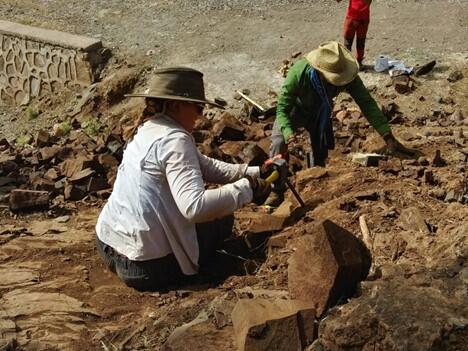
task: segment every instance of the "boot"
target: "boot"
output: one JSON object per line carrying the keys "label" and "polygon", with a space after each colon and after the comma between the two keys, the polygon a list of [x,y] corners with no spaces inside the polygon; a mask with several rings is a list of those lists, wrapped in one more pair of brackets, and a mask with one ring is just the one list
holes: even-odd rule
{"label": "boot", "polygon": [[280,206],[281,204],[284,200],[284,192],[283,192],[272,190],[272,191],[267,199],[264,204],[264,206],[273,207],[275,208]]}

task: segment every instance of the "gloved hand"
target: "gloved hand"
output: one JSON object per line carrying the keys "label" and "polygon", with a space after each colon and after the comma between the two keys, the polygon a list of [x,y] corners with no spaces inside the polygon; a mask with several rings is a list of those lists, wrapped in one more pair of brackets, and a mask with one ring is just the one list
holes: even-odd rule
{"label": "gloved hand", "polygon": [[252,202],[253,202],[257,205],[262,205],[266,200],[270,194],[271,190],[271,185],[261,178],[254,178],[249,176],[245,177],[248,179],[253,193],[253,197]]}
{"label": "gloved hand", "polygon": [[289,147],[290,147],[298,141],[297,138],[296,134],[291,134],[288,138],[286,142],[288,146]]}
{"label": "gloved hand", "polygon": [[279,174],[279,178],[283,179],[283,178],[287,177],[288,171],[287,161],[285,160],[281,154],[279,154],[267,160],[264,163],[260,168],[260,177],[264,179],[266,179],[276,170]]}
{"label": "gloved hand", "polygon": [[272,160],[270,159],[266,161],[265,161],[260,168],[260,178],[266,179],[274,170],[275,169],[273,163],[268,161]]}
{"label": "gloved hand", "polygon": [[390,131],[389,133],[387,133],[382,136],[386,144],[386,152],[393,155],[402,154],[406,156],[413,157],[417,155],[418,151],[413,149],[407,148],[396,139]]}

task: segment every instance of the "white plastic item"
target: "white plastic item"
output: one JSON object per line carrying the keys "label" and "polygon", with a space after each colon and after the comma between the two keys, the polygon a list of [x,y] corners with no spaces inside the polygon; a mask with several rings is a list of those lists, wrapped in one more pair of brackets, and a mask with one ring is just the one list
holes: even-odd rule
{"label": "white plastic item", "polygon": [[389,60],[388,56],[381,55],[376,58],[376,59],[374,68],[376,72],[383,72],[389,69]]}

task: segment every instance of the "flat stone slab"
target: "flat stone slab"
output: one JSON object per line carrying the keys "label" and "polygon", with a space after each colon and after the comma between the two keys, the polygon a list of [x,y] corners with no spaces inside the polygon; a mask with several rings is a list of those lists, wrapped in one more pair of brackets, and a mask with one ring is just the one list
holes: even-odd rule
{"label": "flat stone slab", "polygon": [[304,346],[312,341],[314,334],[314,325],[315,311],[310,303],[297,300],[271,299],[254,298],[252,299],[240,299],[235,306],[231,314],[235,335],[236,342],[238,351],[298,351],[303,350]]}
{"label": "flat stone slab", "polygon": [[76,35],[59,31],[40,28],[2,20],[0,20],[0,34],[3,34],[28,39],[34,41],[57,45],[66,48],[70,48],[88,52],[93,51],[102,47],[102,42],[96,39],[84,36]]}
{"label": "flat stone slab", "polygon": [[358,282],[366,278],[371,264],[371,258],[363,243],[351,233],[331,221],[327,220],[311,228],[311,235],[305,235],[296,239],[293,244],[295,250],[288,261],[288,287],[292,297],[304,301],[310,302],[315,308],[319,316],[330,307],[336,304],[340,299],[352,296]]}

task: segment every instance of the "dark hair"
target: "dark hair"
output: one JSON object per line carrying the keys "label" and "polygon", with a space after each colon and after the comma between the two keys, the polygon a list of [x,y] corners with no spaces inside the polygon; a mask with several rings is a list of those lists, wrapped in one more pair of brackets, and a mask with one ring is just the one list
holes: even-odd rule
{"label": "dark hair", "polygon": [[142,114],[135,120],[133,124],[124,128],[123,135],[124,140],[128,142],[133,138],[136,132],[141,125],[156,114],[164,111],[165,107],[166,100],[157,98],[145,98],[145,102],[146,106]]}

